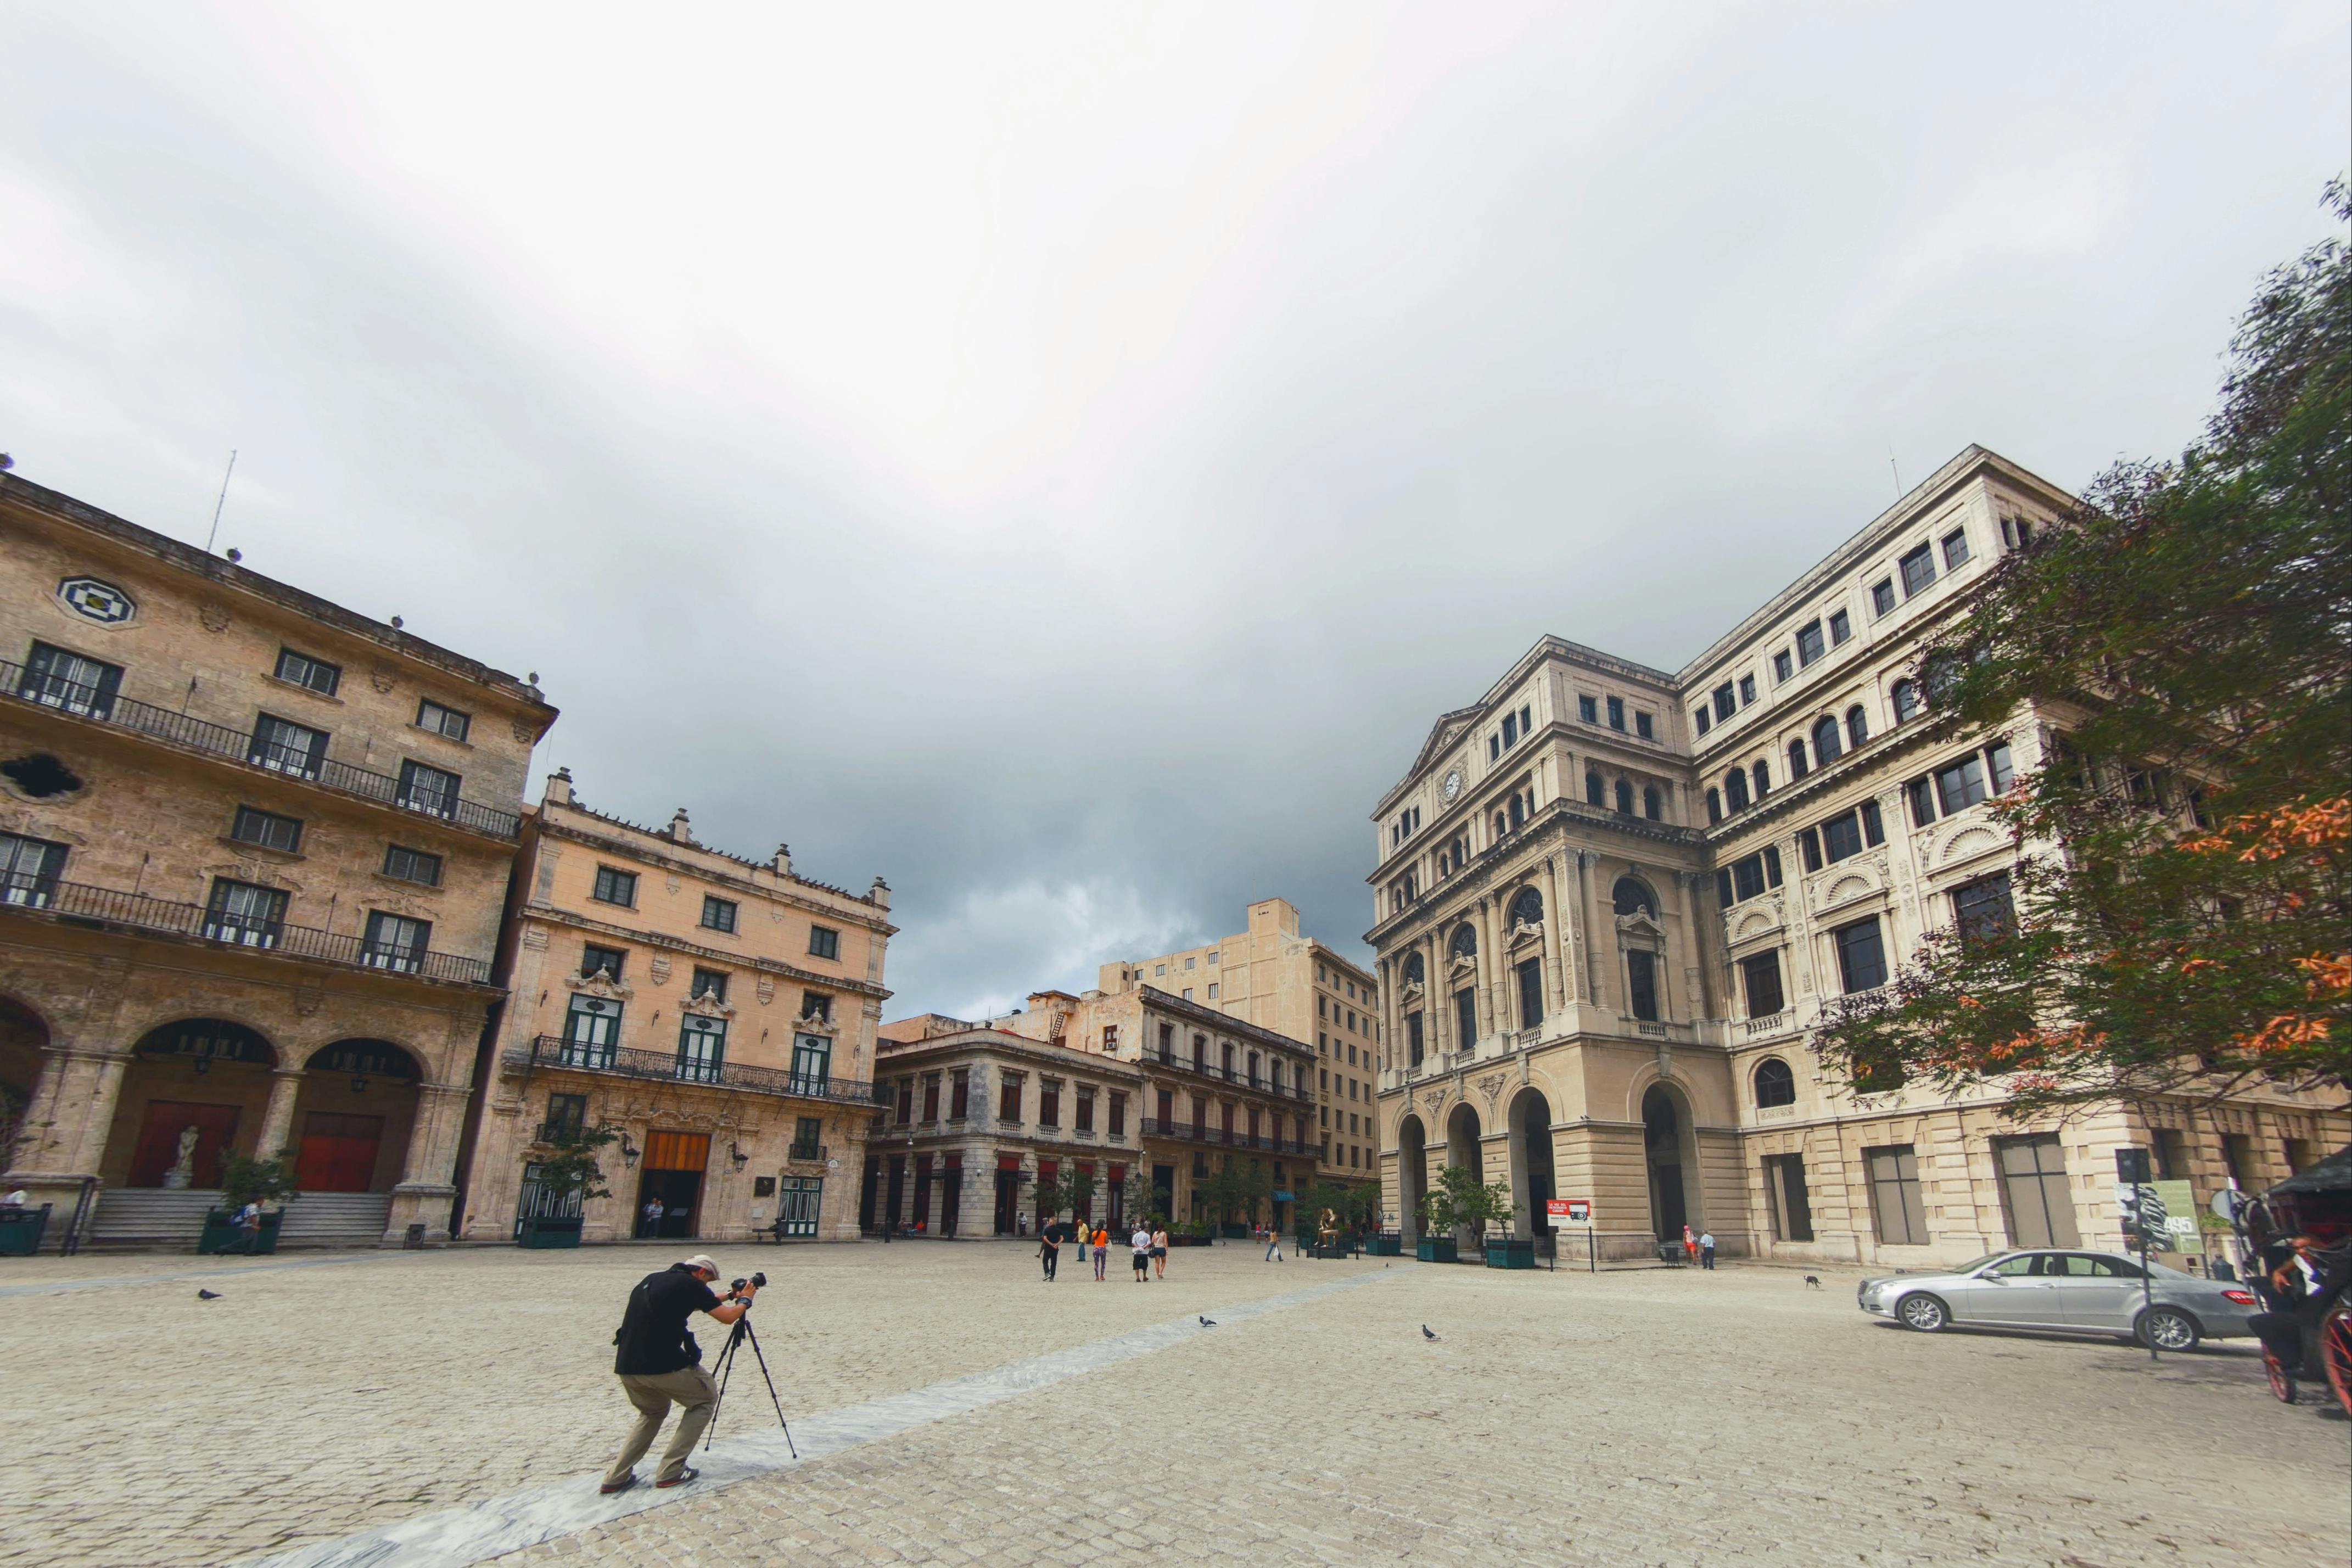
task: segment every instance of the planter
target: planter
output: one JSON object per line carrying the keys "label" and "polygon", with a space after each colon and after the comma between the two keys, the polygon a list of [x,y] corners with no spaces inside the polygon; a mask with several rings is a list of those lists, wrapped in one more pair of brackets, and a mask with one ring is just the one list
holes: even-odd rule
{"label": "planter", "polygon": [[1252,1228],[1247,1224],[1240,1222],[1219,1222],[1218,1234],[1225,1239],[1249,1239],[1252,1235]]}
{"label": "planter", "polygon": [[30,1256],[37,1252],[51,1212],[51,1205],[45,1204],[36,1207],[0,1209],[0,1255]]}
{"label": "planter", "polygon": [[1452,1238],[1423,1238],[1417,1243],[1415,1257],[1419,1260],[1424,1262],[1454,1263],[1458,1261],[1457,1243]]}
{"label": "planter", "polygon": [[525,1248],[539,1249],[576,1248],[581,1245],[583,1219],[577,1216],[562,1217],[526,1217],[519,1222],[518,1244]]}
{"label": "planter", "polygon": [[1485,1265],[1491,1268],[1532,1269],[1535,1266],[1535,1251],[1533,1238],[1508,1237],[1488,1238],[1485,1245]]}
{"label": "planter", "polygon": [[[206,1256],[226,1251],[244,1256],[247,1252],[247,1232],[236,1223],[233,1211],[215,1208],[206,1212],[196,1251]],[[275,1254],[285,1210],[263,1213],[258,1232],[250,1244],[250,1255]]]}
{"label": "planter", "polygon": [[1381,1233],[1370,1237],[1364,1247],[1367,1255],[1381,1257],[1397,1257],[1402,1255],[1402,1239],[1400,1235],[1395,1233]]}

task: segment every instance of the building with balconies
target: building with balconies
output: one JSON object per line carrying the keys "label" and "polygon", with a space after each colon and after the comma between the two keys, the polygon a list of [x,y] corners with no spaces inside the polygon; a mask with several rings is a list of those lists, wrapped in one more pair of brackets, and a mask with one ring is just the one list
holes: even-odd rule
{"label": "building with balconies", "polygon": [[5,1178],[53,1209],[47,1244],[194,1241],[230,1157],[289,1153],[302,1197],[288,1210],[285,1241],[446,1240],[475,1056],[497,990],[491,969],[530,752],[557,713],[528,681],[19,479],[0,478],[0,1100],[9,1132]]}
{"label": "building with balconies", "polygon": [[[2271,1181],[2352,1132],[2345,1116],[2279,1092],[2022,1121],[2008,1117],[1998,1085],[1948,1098],[1911,1084],[1845,1085],[1826,1074],[1807,1043],[1828,1003],[1883,986],[1929,930],[2008,918],[2017,845],[1989,817],[1988,802],[2049,755],[2070,716],[2027,710],[1989,732],[1962,731],[1922,700],[1920,657],[1993,563],[2073,504],[2062,491],[1994,454],[1970,447],[1676,673],[1652,669],[1555,637],[1543,638],[1475,703],[1440,716],[1409,771],[1375,809],[1374,945],[1386,1013],[1381,1078],[1383,1205],[1410,1236],[1434,1164],[1462,1164],[1512,1186],[1517,1234],[1543,1231],[1547,1198],[1591,1199],[1599,1249],[1625,1256],[1710,1230],[1726,1254],[1923,1267],[2017,1246],[2116,1244],[2113,1150],[2152,1145],[2159,1174],[2213,1187]],[[2147,804],[2188,817],[2188,792],[2149,780]]]}
{"label": "building with balconies", "polygon": [[[757,862],[698,843],[684,809],[658,830],[592,811],[575,796],[569,771],[558,771],[525,819],[499,972],[511,995],[484,1069],[486,1085],[468,1152],[466,1239],[505,1240],[532,1219],[580,1219],[583,1239],[854,1239],[858,1233],[851,1194],[876,1102],[872,1076],[889,924],[889,888],[878,876],[862,895],[798,875],[788,847]],[[609,1126],[620,1135],[598,1156],[611,1195],[585,1200],[539,1183],[535,1166],[564,1131]]]}

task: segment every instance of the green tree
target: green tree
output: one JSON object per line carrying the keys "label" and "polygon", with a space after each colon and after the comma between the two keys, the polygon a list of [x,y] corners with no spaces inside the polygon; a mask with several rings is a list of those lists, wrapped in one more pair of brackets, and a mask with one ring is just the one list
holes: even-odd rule
{"label": "green tree", "polygon": [[[1884,992],[1832,1009],[1817,1043],[1864,1090],[1920,1076],[1945,1089],[2003,1079],[2018,1113],[2089,1102],[2227,1094],[2261,1082],[2294,1088],[2352,1084],[2352,255],[2339,237],[2272,273],[2236,331],[2218,413],[2178,460],[2117,465],[2091,485],[2080,508],[1999,563],[1964,619],[1921,660],[1933,722],[1963,728],[2012,725],[2028,710],[2062,731],[2048,764],[2024,775],[1993,810],[2021,847],[2010,916],[1933,935]],[[2326,195],[2335,216],[2352,221],[2342,180]]]}
{"label": "green tree", "polygon": [[232,1154],[225,1161],[220,1183],[224,1206],[234,1211],[249,1202],[260,1204],[284,1203],[300,1196],[295,1183],[291,1151],[282,1149],[277,1156],[265,1158]]}
{"label": "green tree", "polygon": [[1049,1218],[1066,1209],[1075,1219],[1085,1220],[1090,1215],[1097,1184],[1094,1175],[1074,1164],[1066,1164],[1057,1173],[1051,1186],[1039,1194],[1045,1200]]}
{"label": "green tree", "polygon": [[1507,1183],[1480,1184],[1479,1173],[1470,1166],[1449,1163],[1441,1169],[1435,1185],[1423,1197],[1422,1209],[1425,1234],[1441,1237],[1465,1226],[1475,1233],[1483,1231],[1486,1226],[1508,1224],[1516,1211]]}
{"label": "green tree", "polygon": [[1153,1214],[1154,1194],[1148,1173],[1139,1168],[1129,1173],[1122,1188],[1122,1212],[1125,1224],[1131,1226]]}
{"label": "green tree", "polygon": [[556,1128],[551,1131],[543,1130],[539,1143],[550,1152],[535,1155],[530,1163],[537,1167],[535,1179],[544,1193],[576,1194],[584,1200],[609,1196],[598,1153],[619,1138],[621,1130],[608,1123],[594,1127]]}

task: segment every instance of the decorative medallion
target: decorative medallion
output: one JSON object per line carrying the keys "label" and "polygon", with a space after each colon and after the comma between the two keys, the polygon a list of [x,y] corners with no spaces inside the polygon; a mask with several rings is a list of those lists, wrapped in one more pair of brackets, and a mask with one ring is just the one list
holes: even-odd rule
{"label": "decorative medallion", "polygon": [[667,955],[655,955],[650,961],[649,968],[653,981],[656,985],[667,984],[671,969],[671,962]]}
{"label": "decorative medallion", "polygon": [[323,1003],[324,993],[322,987],[310,986],[298,986],[294,992],[294,1005],[299,1015],[309,1018],[316,1014]]}
{"label": "decorative medallion", "polygon": [[233,616],[228,606],[215,600],[205,600],[198,606],[198,619],[205,631],[217,635],[225,632],[233,622]]}
{"label": "decorative medallion", "polygon": [[518,718],[511,722],[510,732],[517,742],[528,743],[533,742],[538,734],[538,726],[534,721]]}
{"label": "decorative medallion", "polygon": [[680,890],[681,881],[676,875],[669,875],[665,878],[667,890],[674,895]]}
{"label": "decorative medallion", "polygon": [[1506,1081],[1506,1075],[1499,1071],[1476,1079],[1475,1086],[1488,1102],[1490,1114],[1496,1097]]}
{"label": "decorative medallion", "polygon": [[79,576],[63,579],[57,591],[58,598],[70,610],[87,619],[105,626],[129,623],[138,612],[134,599],[123,589],[95,577]]}
{"label": "decorative medallion", "polygon": [[764,1006],[772,1003],[774,994],[775,987],[773,978],[763,973],[756,977],[755,989],[758,1002]]}
{"label": "decorative medallion", "polygon": [[387,693],[393,690],[397,683],[397,676],[394,668],[382,661],[376,661],[370,667],[369,677],[371,685],[378,693]]}

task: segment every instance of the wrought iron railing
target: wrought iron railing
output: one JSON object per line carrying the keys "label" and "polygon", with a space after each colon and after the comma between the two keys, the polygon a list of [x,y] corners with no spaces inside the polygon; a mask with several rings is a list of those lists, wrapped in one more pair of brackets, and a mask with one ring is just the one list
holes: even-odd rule
{"label": "wrought iron railing", "polygon": [[444,794],[425,780],[404,790],[399,779],[187,715],[0,660],[0,694],[98,722],[107,723],[259,768],[506,838],[518,837],[520,814]]}
{"label": "wrought iron railing", "polygon": [[1226,1130],[1208,1123],[1169,1121],[1149,1118],[1142,1120],[1141,1136],[1203,1143],[1243,1150],[1301,1155],[1316,1153],[1319,1146],[1299,1141]]}
{"label": "wrought iron railing", "polygon": [[667,1052],[629,1049],[544,1035],[535,1037],[528,1049],[506,1052],[506,1065],[515,1069],[558,1068],[612,1074],[633,1079],[698,1083],[746,1092],[865,1105],[878,1104],[872,1082],[752,1067]]}
{"label": "wrought iron railing", "polygon": [[230,947],[444,981],[487,984],[491,968],[486,960],[370,942],[360,936],[341,934],[113,889],[69,882],[37,880],[10,884],[0,897],[0,909],[34,910],[70,921],[101,923],[208,941]]}
{"label": "wrought iron railing", "polygon": [[1225,1068],[1219,1064],[1193,1060],[1171,1052],[1147,1049],[1140,1055],[1142,1062],[1196,1073],[1210,1079],[1232,1083],[1260,1093],[1297,1099],[1312,1103],[1316,1091],[1304,1080],[1286,1088],[1274,1084],[1269,1077],[1249,1078],[1244,1069]]}

